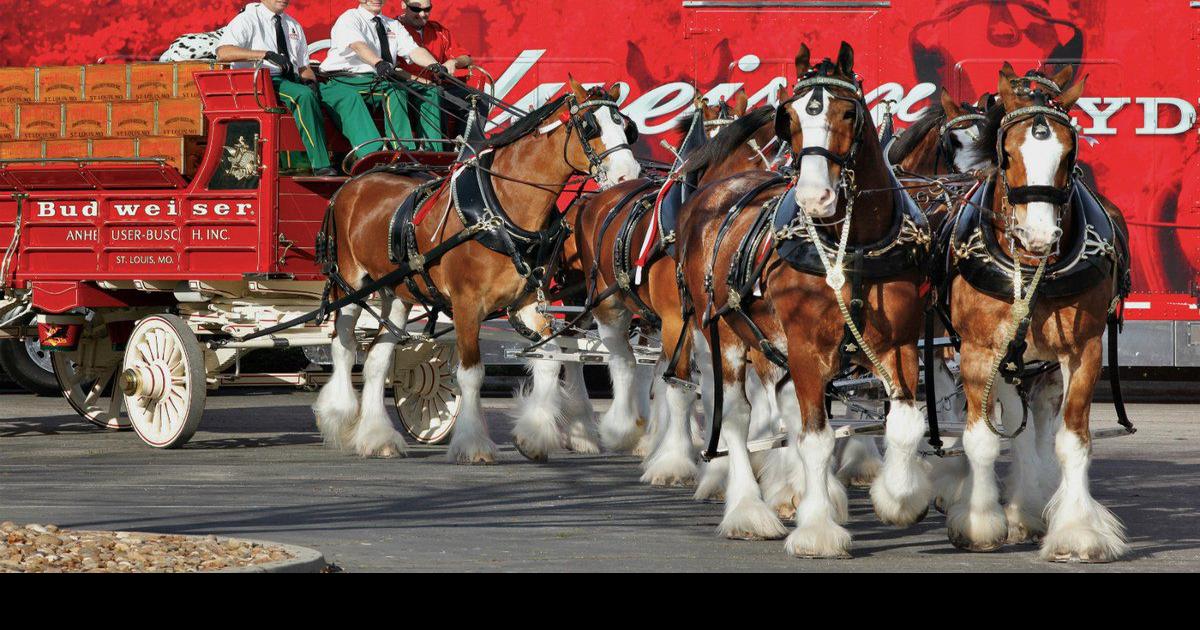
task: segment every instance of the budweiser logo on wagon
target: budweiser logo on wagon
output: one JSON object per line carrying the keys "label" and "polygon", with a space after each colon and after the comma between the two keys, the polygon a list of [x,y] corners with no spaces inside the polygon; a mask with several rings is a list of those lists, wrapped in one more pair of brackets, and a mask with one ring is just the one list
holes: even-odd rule
{"label": "budweiser logo on wagon", "polygon": [[[112,209],[106,213],[106,219],[127,218],[156,218],[184,216],[217,218],[224,217],[239,217],[250,218],[256,216],[256,203],[239,201],[204,201],[186,200],[181,207],[175,199],[132,201],[115,201],[105,206]],[[42,200],[34,202],[36,209],[34,218],[99,218],[101,204],[96,200],[63,201]]]}

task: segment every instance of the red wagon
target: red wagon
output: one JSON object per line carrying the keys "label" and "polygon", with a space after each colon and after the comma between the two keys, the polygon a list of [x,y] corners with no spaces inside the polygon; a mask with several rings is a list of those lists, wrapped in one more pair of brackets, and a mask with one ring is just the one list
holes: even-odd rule
{"label": "red wagon", "polygon": [[[0,283],[6,295],[35,312],[37,326],[7,327],[4,336],[37,339],[53,353],[54,372],[66,400],[86,421],[110,429],[133,428],[146,443],[162,449],[181,445],[191,437],[201,420],[207,391],[241,376],[221,373],[251,349],[329,345],[332,324],[313,322],[250,341],[211,343],[219,337],[236,339],[316,308],[326,281],[314,261],[314,242],[329,200],[346,178],[294,176],[281,172],[279,155],[304,151],[294,121],[278,103],[268,75],[250,70],[214,70],[194,74],[203,108],[204,135],[195,144],[194,158],[140,153],[151,157],[27,158],[0,159]],[[429,341],[399,349],[392,381],[401,423],[413,438],[427,443],[446,439],[454,417],[453,347]],[[453,159],[452,154],[414,154],[414,166],[435,169]],[[345,140],[331,134],[331,147],[346,149]]]}

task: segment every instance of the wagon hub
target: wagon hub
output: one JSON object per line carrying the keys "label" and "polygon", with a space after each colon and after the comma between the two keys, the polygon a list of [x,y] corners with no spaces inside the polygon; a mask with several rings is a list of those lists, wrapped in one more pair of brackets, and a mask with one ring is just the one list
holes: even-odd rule
{"label": "wagon hub", "polygon": [[128,368],[123,371],[121,377],[121,388],[126,395],[144,397],[156,401],[163,397],[172,381],[170,368],[164,361],[156,361],[151,363]]}

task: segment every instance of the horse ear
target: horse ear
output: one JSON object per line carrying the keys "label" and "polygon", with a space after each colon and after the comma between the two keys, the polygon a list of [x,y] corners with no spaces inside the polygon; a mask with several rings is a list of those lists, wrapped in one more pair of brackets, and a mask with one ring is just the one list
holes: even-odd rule
{"label": "horse ear", "polygon": [[977,102],[975,106],[982,111],[987,112],[995,105],[996,99],[996,95],[993,93],[984,93]]}
{"label": "horse ear", "polygon": [[799,51],[795,58],[795,67],[798,79],[804,75],[810,68],[810,51],[806,44],[802,44]]}
{"label": "horse ear", "polygon": [[947,119],[958,117],[965,113],[958,102],[957,103],[947,90],[944,87],[940,89],[940,102]]}
{"label": "horse ear", "polygon": [[583,86],[579,83],[570,75],[568,75],[568,84],[577,101],[582,102],[587,101],[587,93]]}
{"label": "horse ear", "polygon": [[840,47],[837,61],[837,65],[839,69],[844,76],[850,77],[854,77],[853,65],[854,67],[854,52],[851,46],[843,40]]}
{"label": "horse ear", "polygon": [[698,111],[705,112],[707,108],[707,103],[705,98],[701,94],[696,94],[693,99],[693,105]]}
{"label": "horse ear", "polygon": [[776,104],[783,103],[784,101],[788,100],[789,96],[788,90],[786,84],[778,86],[776,93]]}
{"label": "horse ear", "polygon": [[1063,66],[1051,79],[1061,90],[1065,90],[1067,86],[1071,81],[1074,75],[1074,67],[1068,64]]}
{"label": "horse ear", "polygon": [[1086,75],[1085,77],[1065,91],[1059,98],[1059,102],[1065,110],[1070,110],[1082,95],[1087,81]]}
{"label": "horse ear", "polygon": [[744,116],[748,108],[748,96],[745,91],[740,89],[739,91],[734,94],[731,103],[731,107],[734,114],[738,117]]}
{"label": "horse ear", "polygon": [[620,99],[621,91],[619,83],[614,83],[608,87],[607,92],[609,96],[612,101],[617,101]]}
{"label": "horse ear", "polygon": [[998,96],[1001,103],[1009,112],[1018,108],[1017,101],[1012,82],[1017,77],[1011,65],[1006,62],[999,73],[998,90]]}

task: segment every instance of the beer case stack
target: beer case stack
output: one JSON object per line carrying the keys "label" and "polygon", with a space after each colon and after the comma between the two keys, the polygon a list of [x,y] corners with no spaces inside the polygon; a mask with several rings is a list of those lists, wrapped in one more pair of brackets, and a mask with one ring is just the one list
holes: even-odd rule
{"label": "beer case stack", "polygon": [[103,64],[79,66],[0,68],[0,159],[143,157],[161,157],[187,177],[193,176],[203,154],[204,117],[193,74],[222,66],[210,62]]}

